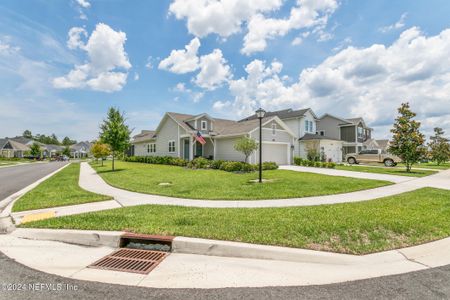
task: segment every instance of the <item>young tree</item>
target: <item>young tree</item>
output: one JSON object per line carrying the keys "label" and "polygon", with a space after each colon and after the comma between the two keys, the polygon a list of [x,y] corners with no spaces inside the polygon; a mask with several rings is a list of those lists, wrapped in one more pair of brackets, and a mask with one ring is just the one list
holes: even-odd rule
{"label": "young tree", "polygon": [[40,156],[41,155],[41,151],[40,146],[37,142],[33,143],[30,147],[30,154],[35,158]]}
{"label": "young tree", "polygon": [[119,151],[119,153],[125,151],[129,146],[130,137],[131,131],[125,123],[125,118],[124,114],[117,109],[111,107],[107,113],[107,117],[100,126],[101,131],[100,134],[100,139],[102,143],[108,144],[111,151],[112,157],[112,170],[115,171],[115,157]]}
{"label": "young tree", "polygon": [[425,153],[425,149],[424,145],[425,139],[423,134],[419,130],[421,123],[412,119],[417,115],[410,110],[409,103],[402,103],[398,111],[399,115],[396,119],[392,130],[390,131],[394,134],[388,150],[391,153],[400,157],[406,166],[406,171],[410,173],[412,165],[421,159]]}
{"label": "young tree", "polygon": [[245,160],[246,164],[248,162],[248,158],[254,151],[258,149],[258,145],[256,141],[255,140],[248,137],[242,137],[235,143],[234,147],[236,151],[241,152],[245,155]]}
{"label": "young tree", "polygon": [[435,135],[430,137],[430,142],[428,145],[430,149],[429,153],[431,157],[431,159],[437,163],[437,165],[439,165],[446,162],[450,159],[450,147],[449,140],[445,138],[444,137],[444,132],[442,128],[437,127],[433,129]]}
{"label": "young tree", "polygon": [[62,152],[62,154],[68,157],[70,157],[70,150],[69,146],[68,146],[64,147],[64,148]]}
{"label": "young tree", "polygon": [[32,133],[30,130],[25,130],[22,135],[23,135],[23,137],[31,139],[33,138]]}
{"label": "young tree", "polygon": [[103,165],[103,161],[111,152],[109,146],[100,142],[95,142],[91,149],[92,154],[97,160],[100,158],[102,162],[102,167]]}

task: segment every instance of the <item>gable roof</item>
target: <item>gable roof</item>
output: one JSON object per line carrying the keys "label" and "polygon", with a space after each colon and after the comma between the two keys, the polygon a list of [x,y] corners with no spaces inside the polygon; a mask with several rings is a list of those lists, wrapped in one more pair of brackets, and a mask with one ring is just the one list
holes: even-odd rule
{"label": "gable roof", "polygon": [[[336,116],[328,113],[327,113],[323,115],[319,118],[319,121],[324,118],[326,117],[330,117],[340,121],[344,123],[342,124],[351,124],[349,120],[339,117]],[[341,125],[340,123],[339,125]]]}
{"label": "gable roof", "polygon": [[[278,116],[281,120],[286,119],[300,117],[304,116],[307,111],[310,111],[317,120],[317,116],[314,113],[310,108],[305,108],[307,109],[292,110],[294,109],[287,109],[276,111],[272,111],[266,112],[265,117],[267,117]],[[239,122],[247,121],[251,120],[258,119],[256,115],[257,114],[254,114],[250,116],[240,120]]]}
{"label": "gable roof", "polygon": [[7,145],[9,144],[11,146],[12,150],[27,151],[31,150],[30,149],[28,146],[21,143],[15,141],[11,139],[7,139],[5,144],[1,147],[3,148]]}
{"label": "gable roof", "polygon": [[11,138],[9,139],[19,143],[23,144],[25,145],[30,144],[34,141],[32,139],[21,136],[17,136],[13,138]]}
{"label": "gable roof", "polygon": [[82,141],[70,146],[70,148],[71,150],[76,152],[77,151],[82,151],[82,150],[86,151],[90,151],[92,144],[90,142],[86,141]]}
{"label": "gable roof", "polygon": [[0,139],[0,149],[2,149],[7,142],[7,139]]}

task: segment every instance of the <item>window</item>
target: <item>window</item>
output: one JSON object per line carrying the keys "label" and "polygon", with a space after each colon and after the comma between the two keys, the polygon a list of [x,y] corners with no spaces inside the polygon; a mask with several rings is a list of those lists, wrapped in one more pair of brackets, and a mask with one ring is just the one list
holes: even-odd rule
{"label": "window", "polygon": [[175,141],[171,140],[173,141],[169,141],[169,153],[174,153],[175,151]]}
{"label": "window", "polygon": [[309,121],[307,120],[305,120],[305,131],[308,132],[309,132]]}
{"label": "window", "polygon": [[276,126],[277,128],[276,124],[277,123],[272,123],[272,135],[276,135]]}
{"label": "window", "polygon": [[156,151],[156,144],[154,143],[150,144],[148,144],[147,147],[147,152],[150,153],[155,153]]}
{"label": "window", "polygon": [[305,131],[311,133],[315,132],[314,131],[314,127],[313,129],[314,126],[312,121],[306,120],[305,121]]}
{"label": "window", "polygon": [[207,121],[203,120],[201,122],[201,130],[207,130]]}
{"label": "window", "polygon": [[358,138],[363,138],[364,136],[364,129],[361,127],[357,127],[357,132]]}
{"label": "window", "polygon": [[320,131],[320,136],[325,136],[325,131]]}

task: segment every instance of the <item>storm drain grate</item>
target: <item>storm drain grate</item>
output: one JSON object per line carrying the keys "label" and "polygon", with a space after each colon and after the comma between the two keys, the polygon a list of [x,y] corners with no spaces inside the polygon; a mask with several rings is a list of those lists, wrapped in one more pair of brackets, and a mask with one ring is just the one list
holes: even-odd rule
{"label": "storm drain grate", "polygon": [[89,266],[90,268],[94,268],[107,270],[111,270],[125,272],[129,272],[143,274],[147,274],[155,268],[169,253],[165,252],[145,250],[131,249],[120,249],[101,259]]}

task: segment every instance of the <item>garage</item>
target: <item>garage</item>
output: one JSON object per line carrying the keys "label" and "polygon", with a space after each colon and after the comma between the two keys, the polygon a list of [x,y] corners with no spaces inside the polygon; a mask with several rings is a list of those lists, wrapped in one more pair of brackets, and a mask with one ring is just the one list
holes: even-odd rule
{"label": "garage", "polygon": [[[285,165],[289,164],[288,154],[289,146],[290,145],[282,143],[278,144],[270,143],[264,143],[263,141],[263,162],[275,162],[279,165]],[[259,154],[257,154],[257,157],[259,157]],[[256,161],[260,161],[257,158]]]}

